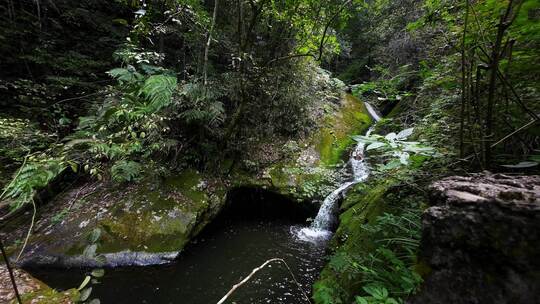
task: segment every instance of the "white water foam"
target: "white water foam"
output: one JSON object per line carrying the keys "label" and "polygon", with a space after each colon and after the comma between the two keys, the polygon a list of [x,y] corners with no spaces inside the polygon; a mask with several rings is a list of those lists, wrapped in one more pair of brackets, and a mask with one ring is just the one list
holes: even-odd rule
{"label": "white water foam", "polygon": [[[369,176],[370,171],[365,159],[365,143],[358,143],[353,152],[349,161],[352,170],[353,176],[352,180],[344,183],[325,198],[317,215],[310,227],[300,228],[295,227],[291,228],[291,232],[296,235],[299,240],[310,242],[316,242],[327,239],[333,234],[330,230],[334,223],[337,206],[336,202],[338,201],[342,194],[346,192],[350,187],[366,180]],[[381,118],[370,104],[365,103],[367,109],[369,113],[375,121],[379,121]],[[369,136],[373,130],[373,127],[367,131],[366,136]]]}

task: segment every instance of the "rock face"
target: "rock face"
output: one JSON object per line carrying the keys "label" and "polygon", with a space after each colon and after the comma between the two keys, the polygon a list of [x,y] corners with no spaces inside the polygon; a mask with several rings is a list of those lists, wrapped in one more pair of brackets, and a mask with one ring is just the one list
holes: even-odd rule
{"label": "rock face", "polygon": [[422,288],[418,294],[411,302],[415,304],[434,303],[540,303],[540,176],[516,176],[494,175],[486,173],[467,177],[449,177],[433,184],[431,188],[431,207],[425,211],[423,219],[423,232],[420,256],[421,264],[427,264],[430,271]]}

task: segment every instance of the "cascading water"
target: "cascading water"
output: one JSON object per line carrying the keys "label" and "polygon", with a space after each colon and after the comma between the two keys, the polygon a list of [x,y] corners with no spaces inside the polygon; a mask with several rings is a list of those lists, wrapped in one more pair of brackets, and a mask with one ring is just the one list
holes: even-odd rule
{"label": "cascading water", "polygon": [[[294,231],[298,238],[305,241],[314,242],[318,240],[325,239],[331,236],[331,229],[335,220],[334,216],[338,207],[336,203],[343,192],[344,192],[350,187],[366,180],[369,176],[370,171],[364,157],[365,147],[365,143],[358,143],[353,152],[349,161],[353,175],[353,179],[344,183],[325,198],[318,213],[311,226]],[[378,122],[381,118],[371,105],[367,103],[365,103],[367,109],[372,118]],[[366,132],[366,136],[369,136],[373,130],[373,126]]]}

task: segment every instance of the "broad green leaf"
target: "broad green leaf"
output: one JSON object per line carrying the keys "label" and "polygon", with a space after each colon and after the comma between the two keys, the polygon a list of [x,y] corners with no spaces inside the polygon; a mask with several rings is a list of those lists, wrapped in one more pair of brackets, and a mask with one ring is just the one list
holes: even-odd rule
{"label": "broad green leaf", "polygon": [[104,276],[105,272],[105,270],[103,269],[94,269],[91,273],[92,276],[96,278],[100,278]]}
{"label": "broad green leaf", "polygon": [[97,247],[97,245],[95,244],[93,244],[86,247],[83,253],[84,256],[88,258],[94,258],[96,253]]}
{"label": "broad green leaf", "polygon": [[404,152],[402,154],[401,152],[400,158],[400,162],[404,165],[408,165],[409,161],[409,159],[410,155],[408,153]]}
{"label": "broad green leaf", "polygon": [[92,291],[92,287],[89,287],[81,291],[79,301],[83,302],[87,300],[89,298]]}
{"label": "broad green leaf", "polygon": [[93,229],[89,237],[89,240],[91,244],[96,243],[99,239],[101,235],[101,230],[98,228],[94,228],[96,229]]}
{"label": "broad green leaf", "polygon": [[403,130],[397,134],[396,138],[401,140],[406,139],[413,133],[414,129],[415,128],[409,128],[404,130]]}
{"label": "broad green leaf", "polygon": [[385,143],[377,142],[373,142],[375,143],[371,143],[366,149],[366,151],[368,151],[380,148],[381,147],[386,146],[386,144]]}
{"label": "broad green leaf", "polygon": [[80,291],[86,287],[90,281],[91,280],[91,276],[86,276],[82,283],[81,284],[78,288],[79,292]]}
{"label": "broad green leaf", "polygon": [[357,296],[355,300],[356,300],[356,304],[368,304],[369,302],[363,297],[361,297]]}
{"label": "broad green leaf", "polygon": [[385,136],[385,140],[386,138],[387,140],[392,141],[396,139],[397,135],[397,134],[393,132],[388,134]]}

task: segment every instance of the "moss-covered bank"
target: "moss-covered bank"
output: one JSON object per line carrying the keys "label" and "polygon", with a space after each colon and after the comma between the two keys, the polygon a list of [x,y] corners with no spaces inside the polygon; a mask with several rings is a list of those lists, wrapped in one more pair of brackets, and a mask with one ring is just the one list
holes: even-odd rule
{"label": "moss-covered bank", "polygon": [[355,135],[364,134],[373,122],[363,102],[351,95],[345,94],[338,105],[333,108],[329,105],[324,108],[325,114],[321,120],[320,127],[312,135],[296,144],[299,148],[286,159],[273,164],[264,170],[263,179],[270,182],[270,187],[283,194],[294,197],[299,200],[312,199],[321,199],[332,191],[336,186],[336,167],[348,159],[347,152],[355,142],[351,137]]}
{"label": "moss-covered bank", "polygon": [[360,288],[360,277],[356,274],[352,272],[343,272],[340,267],[342,254],[349,255],[368,255],[373,247],[373,240],[368,232],[361,227],[373,221],[384,212],[387,207],[385,196],[393,184],[390,180],[377,180],[364,184],[360,184],[351,189],[341,206],[340,224],[332,240],[331,247],[333,254],[329,262],[323,270],[318,281],[315,284],[313,288],[313,297],[316,304],[330,304],[351,303],[353,297]]}
{"label": "moss-covered bank", "polygon": [[[69,304],[76,303],[79,299],[80,293],[76,288],[61,292],[54,290],[49,287],[41,281],[35,278],[25,271],[20,269],[13,269],[13,273],[23,304]],[[0,303],[11,304],[18,304],[15,294],[12,288],[10,276],[7,269],[4,265],[0,265]]]}
{"label": "moss-covered bank", "polygon": [[406,169],[399,169],[390,176],[375,176],[365,184],[360,184],[351,189],[340,207],[340,224],[331,242],[332,256],[313,287],[313,297],[316,304],[346,304],[354,302],[356,296],[371,297],[366,288],[376,286],[394,300],[405,299],[415,291],[422,280],[421,275],[428,271],[418,264],[416,256],[421,233],[420,213],[426,202],[425,193],[403,182],[402,177],[413,173]]}

